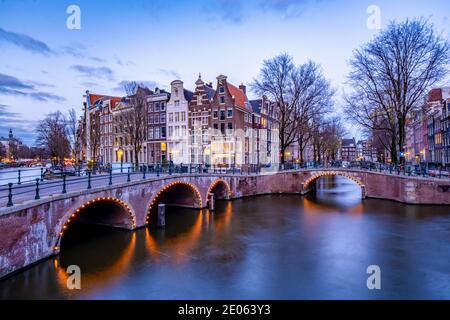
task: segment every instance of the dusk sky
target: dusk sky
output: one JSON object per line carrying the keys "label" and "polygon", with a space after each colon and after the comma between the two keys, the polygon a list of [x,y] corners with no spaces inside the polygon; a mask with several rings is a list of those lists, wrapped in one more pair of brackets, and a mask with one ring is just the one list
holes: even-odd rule
{"label": "dusk sky", "polygon": [[[381,28],[393,19],[400,21],[407,18],[426,17],[444,37],[450,37],[450,2],[446,0],[347,1],[309,0],[192,0],[188,1],[148,0],[110,1],[0,0],[0,136],[6,136],[10,127],[28,144],[34,144],[36,122],[50,112],[75,108],[80,114],[85,90],[108,95],[123,95],[120,84],[124,81],[144,81],[151,87],[168,88],[169,83],[178,78],[184,81],[186,88],[192,90],[199,73],[205,81],[213,81],[220,74],[227,75],[233,84],[249,84],[258,74],[263,61],[285,51],[293,56],[297,64],[311,59],[321,64],[325,74],[337,90],[336,105],[340,104],[352,51],[374,37],[380,30],[367,28],[368,6],[375,5],[381,9]],[[81,8],[81,30],[69,30],[66,25],[67,7],[75,4]]]}

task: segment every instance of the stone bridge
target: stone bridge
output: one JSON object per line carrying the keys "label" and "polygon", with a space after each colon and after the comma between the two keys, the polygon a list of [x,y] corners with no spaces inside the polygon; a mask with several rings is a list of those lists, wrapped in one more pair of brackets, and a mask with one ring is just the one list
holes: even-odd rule
{"label": "stone bridge", "polygon": [[214,199],[235,199],[243,197],[268,194],[292,194],[303,195],[309,192],[317,179],[323,176],[338,175],[352,180],[360,186],[362,198],[370,197],[392,200],[412,204],[433,204],[450,205],[449,180],[444,180],[407,177],[366,171],[338,169],[315,170],[287,171],[269,174],[252,175],[186,174],[153,178],[141,181],[126,182],[110,186],[77,191],[59,195],[52,195],[13,206],[0,209],[0,278],[22,268],[59,253],[61,240],[73,221],[78,221],[104,225],[131,230],[154,224],[158,214],[158,208],[160,204],[199,208],[205,208],[213,204]]}

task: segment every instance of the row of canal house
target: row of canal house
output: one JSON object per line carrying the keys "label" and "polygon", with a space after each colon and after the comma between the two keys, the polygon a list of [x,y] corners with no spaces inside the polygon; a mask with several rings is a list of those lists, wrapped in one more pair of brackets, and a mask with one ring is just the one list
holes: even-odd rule
{"label": "row of canal house", "polygon": [[[264,97],[256,100],[248,100],[245,85],[236,86],[228,82],[227,76],[221,75],[217,77],[216,87],[203,81],[199,74],[194,91],[185,90],[183,81],[176,80],[171,83],[170,92],[160,89],[151,90],[146,88],[139,88],[145,96],[147,105],[146,122],[146,138],[138,155],[139,163],[154,164],[163,164],[171,161],[176,164],[209,164],[217,166],[238,166],[251,164],[277,167],[279,161],[278,124],[275,104]],[[102,163],[132,162],[134,158],[134,149],[126,129],[126,115],[130,107],[126,98],[93,94],[87,91],[85,97],[85,113],[82,127],[86,128],[83,133],[83,153],[83,160],[95,160]]]}
{"label": "row of canal house", "polygon": [[414,113],[408,120],[406,128],[406,158],[407,162],[413,164],[426,163],[432,166],[439,167],[450,167],[450,87],[432,89],[425,100],[422,108]]}

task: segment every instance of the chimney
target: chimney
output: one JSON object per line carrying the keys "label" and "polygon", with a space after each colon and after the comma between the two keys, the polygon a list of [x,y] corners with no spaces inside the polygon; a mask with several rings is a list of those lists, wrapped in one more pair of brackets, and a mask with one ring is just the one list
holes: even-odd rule
{"label": "chimney", "polygon": [[240,91],[241,89],[246,96],[246,86],[241,83],[241,85],[239,87]]}
{"label": "chimney", "polygon": [[443,96],[442,95],[442,89],[440,88],[437,88],[430,90],[428,94],[428,102],[439,102],[441,101]]}

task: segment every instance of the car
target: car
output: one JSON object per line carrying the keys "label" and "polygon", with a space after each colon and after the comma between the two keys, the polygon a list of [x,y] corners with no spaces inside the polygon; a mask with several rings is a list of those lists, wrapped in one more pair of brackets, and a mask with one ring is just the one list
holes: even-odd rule
{"label": "car", "polygon": [[449,177],[449,171],[442,170],[438,170],[434,169],[432,170],[428,170],[428,175],[431,177]]}
{"label": "car", "polygon": [[76,168],[74,166],[68,165],[69,166],[65,166],[63,172],[68,175],[75,175],[77,172]]}
{"label": "car", "polygon": [[342,161],[338,160],[334,160],[332,161],[331,162],[331,166],[334,167],[338,167],[336,168],[342,167]]}

